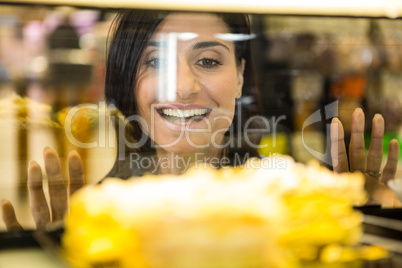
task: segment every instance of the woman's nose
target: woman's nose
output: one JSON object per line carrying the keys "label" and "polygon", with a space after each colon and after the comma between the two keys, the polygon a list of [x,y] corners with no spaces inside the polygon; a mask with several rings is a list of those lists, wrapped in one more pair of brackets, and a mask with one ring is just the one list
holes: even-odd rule
{"label": "woman's nose", "polygon": [[179,59],[177,65],[177,76],[176,93],[179,98],[183,99],[187,99],[189,98],[200,91],[200,88],[197,82],[194,74],[193,71],[188,62]]}

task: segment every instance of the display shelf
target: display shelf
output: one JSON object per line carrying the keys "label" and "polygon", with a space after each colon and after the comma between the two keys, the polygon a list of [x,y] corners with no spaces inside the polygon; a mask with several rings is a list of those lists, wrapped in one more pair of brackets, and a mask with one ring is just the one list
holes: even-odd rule
{"label": "display shelf", "polygon": [[69,5],[83,7],[116,8],[126,8],[178,10],[199,11],[216,11],[249,13],[268,14],[296,14],[303,15],[348,16],[381,17],[397,18],[402,16],[402,1],[398,0],[339,0],[335,1],[307,0],[302,1],[296,0],[284,0],[280,1],[274,0],[267,0],[263,1],[259,0],[194,0],[192,1],[184,0],[89,0],[85,1],[79,0],[0,0],[0,3],[17,4],[33,4],[56,5]]}

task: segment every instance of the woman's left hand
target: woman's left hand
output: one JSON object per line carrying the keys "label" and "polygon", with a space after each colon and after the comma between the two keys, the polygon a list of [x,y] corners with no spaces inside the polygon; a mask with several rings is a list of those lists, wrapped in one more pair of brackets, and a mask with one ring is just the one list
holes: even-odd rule
{"label": "woman's left hand", "polygon": [[366,154],[364,139],[364,133],[365,117],[362,109],[357,108],[352,115],[352,119],[351,138],[349,148],[349,160],[347,154],[344,139],[344,131],[343,126],[339,119],[334,118],[331,123],[331,153],[333,168],[335,172],[349,172],[359,171],[363,173],[366,179],[365,188],[369,195],[369,203],[375,203],[390,207],[394,206],[397,201],[395,195],[387,186],[388,182],[394,179],[396,174],[400,149],[398,141],[394,139],[390,142],[387,161],[382,171],[381,165],[383,154],[384,119],[379,113],[373,117],[371,142],[367,157]]}

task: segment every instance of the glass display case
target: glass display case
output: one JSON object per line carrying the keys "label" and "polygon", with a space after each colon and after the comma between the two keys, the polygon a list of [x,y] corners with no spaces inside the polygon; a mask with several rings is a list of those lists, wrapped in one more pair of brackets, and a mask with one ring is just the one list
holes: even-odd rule
{"label": "glass display case", "polygon": [[[331,3],[316,1],[236,1],[167,1],[31,1],[0,1],[0,198],[13,203],[18,221],[27,231],[6,232],[6,223],[0,221],[0,249],[40,247],[60,246],[60,229],[47,232],[33,232],[40,220],[30,212],[39,187],[43,204],[48,204],[55,220],[61,220],[65,214],[56,216],[57,198],[65,199],[68,179],[72,174],[79,173],[80,180],[68,187],[73,190],[82,186],[90,188],[107,182],[109,177],[130,178],[148,175],[181,174],[199,163],[208,163],[209,167],[224,169],[228,166],[243,167],[251,157],[274,159],[287,155],[304,166],[314,161],[332,171],[330,125],[335,116],[343,123],[345,143],[350,144],[352,129],[352,113],[359,107],[365,112],[364,144],[366,152],[370,148],[372,121],[376,114],[381,114],[385,120],[382,169],[387,161],[391,140],[402,141],[402,19],[402,4],[397,1],[338,1]],[[388,189],[381,189],[380,200],[382,210],[378,206],[358,208],[365,214],[365,233],[360,241],[364,244],[380,244],[394,254],[377,262],[382,267],[392,267],[401,263],[401,201]],[[396,178],[402,177],[402,165],[399,157]],[[280,162],[271,161],[268,168],[280,168]],[[63,184],[62,194],[54,183]],[[58,267],[58,258],[50,260]],[[0,253],[0,260],[8,257]]]}

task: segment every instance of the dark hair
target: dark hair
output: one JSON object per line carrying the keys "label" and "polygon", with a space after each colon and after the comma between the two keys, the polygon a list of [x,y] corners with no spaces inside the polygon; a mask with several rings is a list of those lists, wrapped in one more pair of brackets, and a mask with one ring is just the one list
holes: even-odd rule
{"label": "dark hair", "polygon": [[[156,11],[126,10],[119,13],[112,25],[113,36],[110,45],[108,56],[105,89],[105,95],[107,103],[115,105],[122,113],[126,118],[137,113],[137,105],[135,95],[136,78],[139,71],[142,55],[150,39],[158,26],[171,12],[167,11]],[[246,62],[244,76],[243,96],[252,96],[255,102],[259,100],[254,68],[251,56],[250,45],[250,40],[246,40],[239,42],[235,42],[235,53],[237,64],[241,64],[241,59],[245,59]],[[243,14],[236,14],[216,13],[226,24],[232,33],[238,33],[248,35],[250,34],[250,28],[248,16]],[[260,107],[258,103],[254,106],[254,110],[242,108],[241,120],[237,119],[240,115],[238,106],[241,105],[241,101],[237,101],[235,116],[231,126],[233,133],[237,133],[238,139],[243,131],[244,123],[253,115],[260,114]],[[258,156],[256,149],[250,148],[238,148],[233,150],[233,148],[228,148],[227,152],[228,156],[240,151],[242,155],[247,153],[251,156]],[[132,137],[138,141],[144,134],[137,122],[132,122]],[[138,150],[141,152],[149,152],[153,154],[154,150],[150,145],[150,140],[148,137],[148,142]]]}

